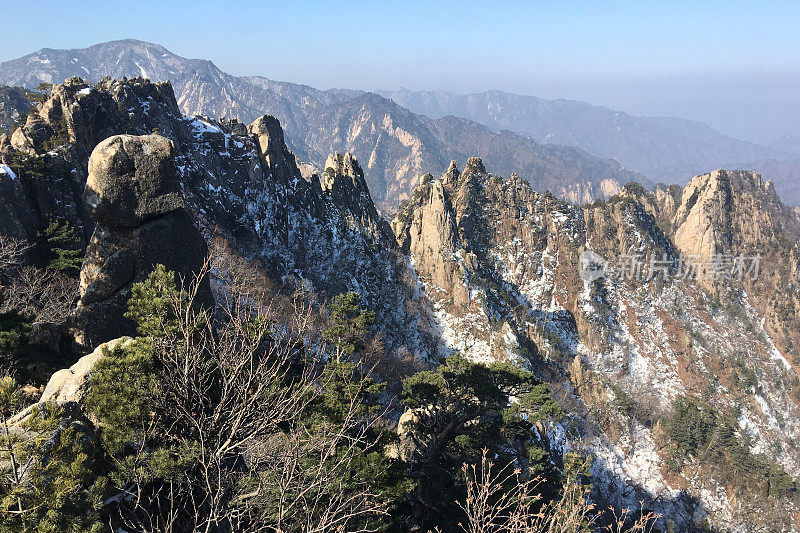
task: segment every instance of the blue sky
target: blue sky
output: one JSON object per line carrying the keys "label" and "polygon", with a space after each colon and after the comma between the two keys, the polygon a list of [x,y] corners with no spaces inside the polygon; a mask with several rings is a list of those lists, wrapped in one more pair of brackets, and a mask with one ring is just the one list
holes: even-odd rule
{"label": "blue sky", "polygon": [[19,22],[5,25],[0,40],[0,62],[43,48],[77,48],[108,40],[132,37],[161,44],[181,56],[208,58],[230,74],[259,74],[274,79],[304,83],[317,87],[440,89],[467,92],[497,89],[540,96],[574,98],[637,112],[664,112],[709,98],[746,103],[750,97],[781,104],[800,100],[800,3],[785,1],[763,2],[556,2],[480,2],[360,1],[310,2],[285,0],[278,2],[137,1],[131,2],[23,2],[2,0],[4,18]]}
{"label": "blue sky", "polygon": [[523,86],[544,79],[647,78],[701,73],[800,70],[800,4],[796,2],[471,2],[354,2],[219,2],[189,1],[85,2],[80,0],[50,5],[46,2],[10,2],[3,8],[4,18],[20,22],[4,25],[0,60],[8,60],[44,47],[73,48],[128,36],[160,43],[180,55],[212,59],[222,69],[235,74],[262,74],[272,78],[305,82],[317,86],[441,88],[464,91],[506,85]]}

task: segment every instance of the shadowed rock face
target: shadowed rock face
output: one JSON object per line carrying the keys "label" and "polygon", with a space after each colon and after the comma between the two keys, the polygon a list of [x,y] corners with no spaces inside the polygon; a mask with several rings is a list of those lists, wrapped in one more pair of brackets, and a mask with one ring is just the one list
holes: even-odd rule
{"label": "shadowed rock face", "polygon": [[[80,300],[76,312],[77,340],[90,347],[120,336],[135,334],[135,325],[124,316],[132,284],[144,280],[157,264],[162,264],[187,283],[202,269],[208,250],[200,231],[194,226],[178,189],[172,141],[158,135],[133,136],[120,135],[111,137],[98,145],[92,153],[89,163],[89,174],[84,195],[89,210],[97,223],[88,247],[80,275]],[[213,305],[207,277],[198,295],[200,305]]]}

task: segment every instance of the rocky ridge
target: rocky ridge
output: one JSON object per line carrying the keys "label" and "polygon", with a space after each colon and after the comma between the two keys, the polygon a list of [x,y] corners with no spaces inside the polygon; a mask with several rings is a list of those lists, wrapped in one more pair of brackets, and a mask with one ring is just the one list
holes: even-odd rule
{"label": "rocky ridge", "polygon": [[[206,117],[185,117],[180,113],[169,83],[152,83],[143,79],[104,80],[92,87],[77,78],[54,87],[50,96],[10,138],[0,139],[0,160],[10,163],[22,156],[44,164],[44,176],[20,174],[17,180],[0,179],[20,201],[0,221],[15,236],[32,239],[49,217],[70,221],[88,243],[95,230],[95,220],[82,199],[89,172],[89,155],[103,140],[115,135],[147,135],[155,132],[171,142],[176,181],[182,200],[206,237],[220,236],[231,241],[244,256],[261,260],[272,276],[329,295],[349,290],[358,290],[376,311],[383,328],[410,332],[413,352],[421,342],[420,335],[407,325],[417,319],[409,315],[403,302],[412,288],[405,260],[397,254],[390,225],[378,215],[360,166],[352,155],[334,155],[322,176],[302,177],[293,153],[287,147],[279,120],[266,114],[248,126],[235,120],[216,120]],[[387,336],[397,349],[409,343],[395,335]],[[378,292],[369,287],[383,287]]]}
{"label": "rocky ridge", "polygon": [[[641,499],[681,530],[689,530],[707,517],[716,527],[745,532],[766,526],[792,531],[793,502],[776,499],[774,508],[757,508],[718,468],[691,462],[679,468],[668,468],[670,444],[661,425],[674,401],[685,396],[705,398],[721,413],[735,421],[737,438],[747,439],[750,454],[768,454],[792,476],[800,466],[795,438],[800,438],[796,364],[791,356],[796,328],[797,260],[796,214],[781,204],[770,185],[751,173],[717,172],[697,178],[684,190],[627,186],[610,201],[577,206],[536,190],[516,175],[505,179],[489,173],[480,158],[469,159],[462,172],[453,162],[439,180],[425,174],[390,226],[377,212],[363,170],[352,155],[332,155],[322,175],[302,176],[277,120],[265,115],[247,127],[237,121],[181,117],[168,85],[137,80],[109,80],[90,88],[77,79],[54,89],[52,101],[2,145],[1,156],[10,162],[22,151],[49,164],[45,178],[16,176],[27,211],[37,221],[56,214],[91,233],[95,221],[78,207],[89,170],[88,155],[107,135],[151,133],[154,128],[173,143],[177,181],[184,202],[207,237],[224,236],[249,258],[259,259],[276,279],[328,295],[356,289],[375,312],[391,354],[410,353],[433,362],[456,350],[477,361],[510,360],[529,367],[552,386],[556,397],[574,416],[539,431],[555,450],[582,449],[592,453],[598,500],[636,507]],[[751,282],[730,276],[709,284],[679,277],[680,254],[753,252],[755,245],[773,253],[761,276]],[[608,275],[592,280],[580,276],[586,250],[608,260]],[[625,257],[637,257],[641,265],[657,262],[665,276],[626,277]],[[11,213],[0,219],[1,227],[25,228],[25,221]],[[746,223],[755,208],[762,211],[758,229]],[[691,236],[690,226],[696,235],[714,235],[712,247]],[[67,136],[51,142],[63,118]]]}
{"label": "rocky ridge", "polygon": [[[513,360],[533,368],[550,382],[559,397],[576,416],[569,422],[547,430],[554,442],[569,448],[582,441],[596,458],[593,468],[600,495],[635,506],[639,500],[669,518],[679,531],[695,527],[707,513],[711,524],[729,531],[750,531],[767,524],[778,529],[795,530],[790,518],[795,503],[783,502],[761,513],[752,513],[752,502],[720,477],[720,472],[699,467],[668,468],[670,444],[661,425],[676,400],[685,397],[707,397],[719,412],[731,417],[753,454],[767,453],[792,476],[800,466],[800,452],[795,444],[800,426],[797,361],[792,359],[797,313],[797,217],[779,201],[770,182],[764,183],[756,173],[718,171],[694,178],[680,196],[663,186],[651,191],[628,187],[609,201],[578,207],[534,191],[519,178],[503,179],[487,173],[479,159],[470,159],[462,173],[454,163],[439,180],[427,175],[392,222],[401,249],[410,255],[432,306],[444,353],[458,351],[477,361]],[[682,257],[695,256],[708,263],[713,257],[756,254],[759,249],[765,258],[758,279],[738,278],[729,268],[717,277],[693,279],[681,273]],[[581,265],[588,252],[606,261],[605,274],[595,279],[582,275]]]}
{"label": "rocky ridge", "polygon": [[567,146],[542,146],[524,133],[494,132],[477,122],[451,117],[436,120],[410,112],[389,99],[373,93],[339,90],[324,91],[301,85],[275,81],[256,76],[236,77],[222,71],[209,61],[183,58],[158,45],[135,40],[124,40],[100,44],[80,50],[43,50],[20,59],[0,64],[0,82],[34,88],[41,82],[56,83],[76,75],[94,83],[105,77],[143,77],[159,82],[170,81],[175,93],[177,106],[188,116],[202,114],[217,117],[227,117],[249,122],[267,113],[279,119],[285,131],[287,143],[298,156],[320,173],[329,154],[337,152],[352,152],[364,165],[365,176],[376,203],[384,210],[393,211],[399,201],[407,197],[420,173],[444,171],[450,159],[480,155],[496,170],[507,174],[515,171],[541,189],[549,188],[576,201],[603,197],[608,191],[601,185],[604,180],[617,181],[617,187],[640,177],[624,169],[614,161],[598,158],[582,150]]}
{"label": "rocky ridge", "polygon": [[378,92],[416,113],[436,118],[454,115],[475,121],[497,131],[510,130],[530,135],[539,142],[577,146],[590,153],[618,161],[628,169],[642,174],[654,181],[685,183],[695,175],[710,168],[740,168],[755,169],[774,177],[778,190],[788,203],[796,203],[799,198],[796,184],[799,167],[795,142],[790,138],[765,146],[729,137],[700,122],[671,117],[641,117],[587,103],[562,99],[551,100],[496,91],[463,95],[437,91],[414,91],[402,90]]}

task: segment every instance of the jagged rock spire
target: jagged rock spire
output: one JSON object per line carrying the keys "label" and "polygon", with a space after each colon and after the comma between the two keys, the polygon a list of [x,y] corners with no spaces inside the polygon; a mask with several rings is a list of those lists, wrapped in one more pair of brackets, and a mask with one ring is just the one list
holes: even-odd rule
{"label": "jagged rock spire", "polygon": [[465,168],[464,173],[478,173],[485,174],[486,170],[482,161],[481,157],[470,157]]}
{"label": "jagged rock spire", "polygon": [[350,152],[343,154],[338,153],[329,155],[326,161],[324,175],[321,183],[323,190],[329,190],[333,188],[335,179],[340,176],[349,177],[356,191],[367,191],[367,186],[364,177],[364,173],[357,160]]}
{"label": "jagged rock spire", "polygon": [[278,119],[270,115],[263,115],[250,124],[249,128],[249,132],[256,137],[261,153],[266,157],[280,153],[282,150],[284,142],[284,134]]}
{"label": "jagged rock spire", "polygon": [[390,225],[378,213],[371,198],[370,192],[364,177],[364,173],[356,158],[349,152],[344,154],[338,153],[329,156],[326,162],[323,176],[320,181],[321,190],[330,195],[338,205],[345,207],[357,218],[362,226],[371,228],[376,234],[380,232],[389,243],[394,241]]}
{"label": "jagged rock spire", "polygon": [[457,183],[460,173],[456,161],[452,160],[442,179],[443,179],[444,184],[448,185]]}
{"label": "jagged rock spire", "polygon": [[285,144],[284,133],[279,120],[271,115],[263,115],[248,126],[249,133],[255,137],[265,163],[271,171],[273,179],[288,183],[300,178],[300,173],[294,155]]}

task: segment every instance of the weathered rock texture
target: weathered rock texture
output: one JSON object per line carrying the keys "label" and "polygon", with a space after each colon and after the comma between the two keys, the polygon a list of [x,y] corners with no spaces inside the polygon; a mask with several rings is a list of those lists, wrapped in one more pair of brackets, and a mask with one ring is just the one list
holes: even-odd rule
{"label": "weathered rock texture", "polygon": [[[793,358],[798,315],[797,215],[779,202],[771,186],[754,173],[717,171],[694,179],[683,191],[661,186],[649,191],[631,184],[611,200],[578,207],[532,190],[529,184],[513,176],[509,180],[490,175],[479,159],[470,159],[461,173],[454,162],[440,180],[425,176],[392,222],[400,249],[410,256],[431,307],[433,329],[439,332],[441,354],[457,351],[476,361],[512,360],[528,366],[551,385],[575,419],[541,430],[559,450],[582,448],[594,454],[594,497],[602,503],[640,502],[669,518],[676,530],[690,531],[707,513],[712,524],[730,531],[753,531],[761,527],[791,527],[793,500],[770,497],[770,508],[753,512],[757,494],[746,496],[722,479],[723,471],[709,464],[694,464],[672,473],[666,468],[671,446],[657,421],[669,413],[674,400],[685,396],[709,398],[719,413],[736,421],[753,454],[768,452],[795,479],[800,465],[800,407],[797,394],[797,359]],[[741,281],[730,275],[711,282],[681,276],[680,254],[714,255],[764,253],[759,279]],[[607,275],[594,281],[580,277],[579,262],[585,250],[607,259]],[[742,387],[742,372],[752,372],[758,388]]]}
{"label": "weathered rock texture", "polygon": [[[208,253],[207,247],[199,230],[195,228],[180,195],[175,169],[173,143],[160,135],[136,136],[122,135],[108,138],[96,147],[89,160],[89,175],[84,195],[90,212],[97,222],[81,271],[80,299],[76,313],[79,342],[91,346],[125,335],[135,335],[135,325],[124,316],[132,285],[145,279],[157,264],[162,264],[188,285],[201,272]],[[208,306],[212,303],[208,279],[204,277],[198,297],[198,304]]]}
{"label": "weathered rock texture", "polygon": [[88,384],[90,376],[98,362],[110,351],[128,346],[134,339],[128,337],[122,337],[104,343],[98,346],[90,353],[82,357],[69,368],[59,370],[52,375],[38,401],[8,420],[11,425],[20,425],[30,416],[35,408],[40,408],[51,401],[62,407],[68,407],[74,411],[80,410],[83,401],[88,390]]}

